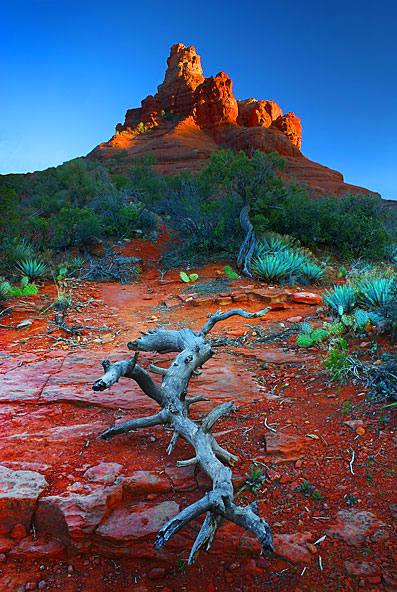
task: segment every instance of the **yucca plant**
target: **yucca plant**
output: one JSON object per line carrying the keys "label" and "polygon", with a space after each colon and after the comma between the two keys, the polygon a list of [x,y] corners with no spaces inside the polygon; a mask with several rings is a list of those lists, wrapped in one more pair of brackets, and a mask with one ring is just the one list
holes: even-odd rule
{"label": "yucca plant", "polygon": [[261,257],[267,254],[276,253],[287,250],[290,246],[288,239],[276,234],[270,233],[262,237],[261,241],[256,247],[255,255],[258,257]]}
{"label": "yucca plant", "polygon": [[323,298],[324,303],[337,312],[341,316],[345,313],[350,312],[353,308],[356,302],[356,293],[352,286],[348,284],[344,284],[342,285],[334,285],[331,290],[326,289]]}
{"label": "yucca plant", "polygon": [[267,281],[277,280],[286,278],[290,273],[290,269],[288,262],[284,261],[281,257],[272,255],[265,255],[265,256],[254,259],[251,265],[252,270],[254,274],[261,279]]}
{"label": "yucca plant", "polygon": [[392,289],[394,282],[393,278],[373,278],[357,284],[360,300],[365,304],[371,307],[375,307],[376,308],[386,306],[392,301]]}
{"label": "yucca plant", "polygon": [[280,252],[279,256],[289,267],[289,275],[301,275],[302,268],[307,262],[306,257],[302,254],[298,252],[295,252],[291,250],[287,250]]}
{"label": "yucca plant", "polygon": [[27,259],[20,261],[16,264],[16,268],[20,271],[22,275],[27,277],[31,280],[35,280],[40,278],[44,276],[47,271],[47,267],[44,263],[39,261],[35,259]]}
{"label": "yucca plant", "polygon": [[9,239],[5,242],[5,250],[7,258],[10,263],[15,263],[24,259],[32,258],[34,255],[34,250],[33,246],[31,242],[24,238],[18,237],[13,238]]}
{"label": "yucca plant", "polygon": [[314,283],[319,282],[324,278],[326,273],[326,269],[314,263],[308,261],[303,264],[301,269],[301,273],[302,277],[310,283]]}

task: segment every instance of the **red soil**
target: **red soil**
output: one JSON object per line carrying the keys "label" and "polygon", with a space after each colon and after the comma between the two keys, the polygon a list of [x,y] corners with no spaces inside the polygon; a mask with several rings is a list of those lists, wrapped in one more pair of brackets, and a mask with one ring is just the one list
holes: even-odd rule
{"label": "red soil", "polygon": [[[106,442],[94,439],[107,426],[153,412],[155,404],[144,396],[132,381],[122,379],[108,391],[94,394],[90,385],[102,374],[100,361],[109,355],[113,361],[129,356],[124,344],[137,336],[139,331],[159,326],[200,328],[219,306],[213,298],[226,298],[222,311],[237,306],[230,301],[258,291],[248,279],[232,280],[230,292],[188,300],[177,271],[167,273],[162,280],[156,264],[159,249],[150,242],[136,241],[128,246],[129,254],[142,256],[145,267],[138,283],[127,286],[70,282],[74,303],[90,302],[70,313],[67,323],[106,327],[105,331],[83,330],[79,342],[49,323],[54,313],[38,313],[37,307],[50,300],[45,296],[26,299],[26,306],[2,317],[2,324],[15,325],[28,317],[33,323],[18,330],[1,330],[0,379],[0,465],[12,470],[30,470],[45,476],[46,483],[33,507],[36,533],[22,525],[30,511],[17,494],[12,506],[0,486],[0,590],[11,591],[34,589],[96,592],[116,587],[129,591],[257,591],[396,590],[396,574],[392,570],[397,551],[391,523],[396,511],[392,462],[396,439],[391,420],[384,426],[380,420],[380,406],[367,403],[361,384],[331,385],[322,363],[325,349],[297,350],[294,335],[269,345],[257,341],[256,331],[277,331],[292,325],[287,319],[299,316],[320,318],[314,305],[284,300],[279,290],[262,285],[258,294],[240,305],[250,311],[263,308],[267,297],[275,308],[258,321],[235,317],[215,327],[213,337],[245,338],[236,347],[216,345],[217,355],[204,367],[202,376],[192,382],[188,392],[207,395],[212,402],[195,406],[192,415],[199,420],[216,402],[235,399],[237,410],[218,423],[217,440],[241,459],[233,469],[238,490],[253,460],[262,463],[267,479],[256,495],[244,490],[238,501],[243,505],[256,499],[275,536],[276,553],[259,558],[259,546],[251,536],[228,523],[219,533],[211,550],[200,555],[195,566],[188,568],[186,562],[199,522],[177,534],[159,554],[153,547],[156,529],[169,517],[204,494],[210,484],[201,472],[175,468],[176,461],[192,454],[186,443],[179,444],[170,457],[165,452],[171,435],[159,428],[134,432]],[[173,355],[140,354],[140,364],[146,368],[151,360],[164,365]],[[199,269],[200,282],[216,280],[220,264]],[[322,496],[307,496],[299,489],[306,478]],[[54,295],[53,287],[46,285],[39,292]],[[18,528],[6,521],[11,515],[17,517]],[[384,339],[382,351],[391,347]],[[349,495],[356,505],[348,506]]]}

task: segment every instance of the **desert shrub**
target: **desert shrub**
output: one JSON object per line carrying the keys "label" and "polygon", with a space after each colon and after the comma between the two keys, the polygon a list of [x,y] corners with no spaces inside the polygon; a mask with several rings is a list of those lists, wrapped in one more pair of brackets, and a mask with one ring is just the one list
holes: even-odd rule
{"label": "desert shrub", "polygon": [[222,200],[214,198],[209,191],[208,186],[199,175],[194,175],[187,173],[168,180],[167,194],[163,199],[157,210],[165,217],[167,227],[174,231],[173,241],[180,242],[179,253],[193,261],[213,255],[226,254],[235,254],[242,239],[242,232],[238,223],[242,202],[241,198],[237,195],[224,197]]}
{"label": "desert shrub", "polygon": [[329,350],[323,364],[329,371],[333,380],[338,381],[344,381],[350,373],[353,364],[349,358],[348,349],[348,344],[344,338],[341,337],[337,340],[336,340],[330,344]]}
{"label": "desert shrub", "polygon": [[36,215],[32,215],[22,221],[21,227],[21,231],[26,235],[30,237],[31,242],[39,248],[45,248],[49,246],[49,220],[44,217]]}
{"label": "desert shrub", "polygon": [[123,189],[128,186],[130,182],[129,181],[126,177],[119,175],[113,175],[112,178],[112,184],[119,190]]}
{"label": "desert shrub", "polygon": [[307,348],[311,347],[314,343],[314,342],[310,335],[306,334],[303,334],[298,336],[297,340],[297,344],[298,346],[303,348]]}
{"label": "desert shrub", "polygon": [[397,401],[397,355],[387,355],[380,365],[374,366],[367,368],[365,374],[366,384],[369,389],[369,394],[372,399],[376,401],[388,400]]}
{"label": "desert shrub", "polygon": [[359,256],[369,259],[378,259],[384,257],[387,249],[392,239],[392,234],[388,228],[387,219],[390,214],[381,204],[380,200],[373,196],[319,197],[314,199],[309,197],[308,193],[301,190],[290,193],[283,202],[274,229],[282,233],[289,234],[298,239],[304,244],[312,248],[319,247],[329,247],[344,258]]}
{"label": "desert shrub", "polygon": [[4,186],[0,186],[0,238],[11,237],[16,233],[19,220],[18,207],[19,197],[17,193],[12,189]]}
{"label": "desert shrub", "polygon": [[122,160],[128,156],[128,150],[124,149],[122,149],[112,155],[112,160],[118,161],[118,162]]}
{"label": "desert shrub", "polygon": [[64,207],[58,214],[51,217],[49,223],[50,240],[53,247],[63,249],[73,246],[82,246],[93,242],[103,237],[104,232],[99,215],[95,212],[88,208],[70,208]]}

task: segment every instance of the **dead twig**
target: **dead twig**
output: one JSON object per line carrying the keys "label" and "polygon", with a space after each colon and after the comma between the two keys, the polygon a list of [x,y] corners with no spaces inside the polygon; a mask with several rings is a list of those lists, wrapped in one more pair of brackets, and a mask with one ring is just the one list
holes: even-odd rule
{"label": "dead twig", "polygon": [[355,452],[356,451],[352,450],[352,457],[349,463],[350,466],[350,470],[352,475],[356,475],[355,474],[353,470],[353,464],[355,457]]}
{"label": "dead twig", "polygon": [[275,433],[276,433],[276,429],[275,429],[271,427],[267,424],[267,416],[264,421],[264,424],[266,428]]}

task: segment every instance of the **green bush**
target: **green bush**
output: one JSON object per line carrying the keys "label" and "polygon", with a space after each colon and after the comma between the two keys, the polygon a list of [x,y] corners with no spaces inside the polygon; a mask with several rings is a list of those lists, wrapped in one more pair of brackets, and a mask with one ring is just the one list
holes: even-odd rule
{"label": "green bush", "polygon": [[82,246],[93,242],[103,237],[104,233],[100,217],[93,210],[86,208],[68,208],[64,207],[57,215],[53,215],[49,221],[49,230],[52,245],[57,248],[64,249],[73,246]]}
{"label": "green bush", "polygon": [[390,209],[383,207],[379,199],[373,196],[320,197],[313,199],[302,188],[291,191],[279,204],[280,210],[272,228],[284,234],[289,234],[311,248],[330,248],[343,258],[348,258],[359,256],[368,259],[378,259],[384,257],[393,235],[388,228]]}
{"label": "green bush", "polygon": [[0,237],[11,237],[15,234],[19,220],[18,208],[19,198],[18,194],[12,189],[4,186],[0,186]]}

